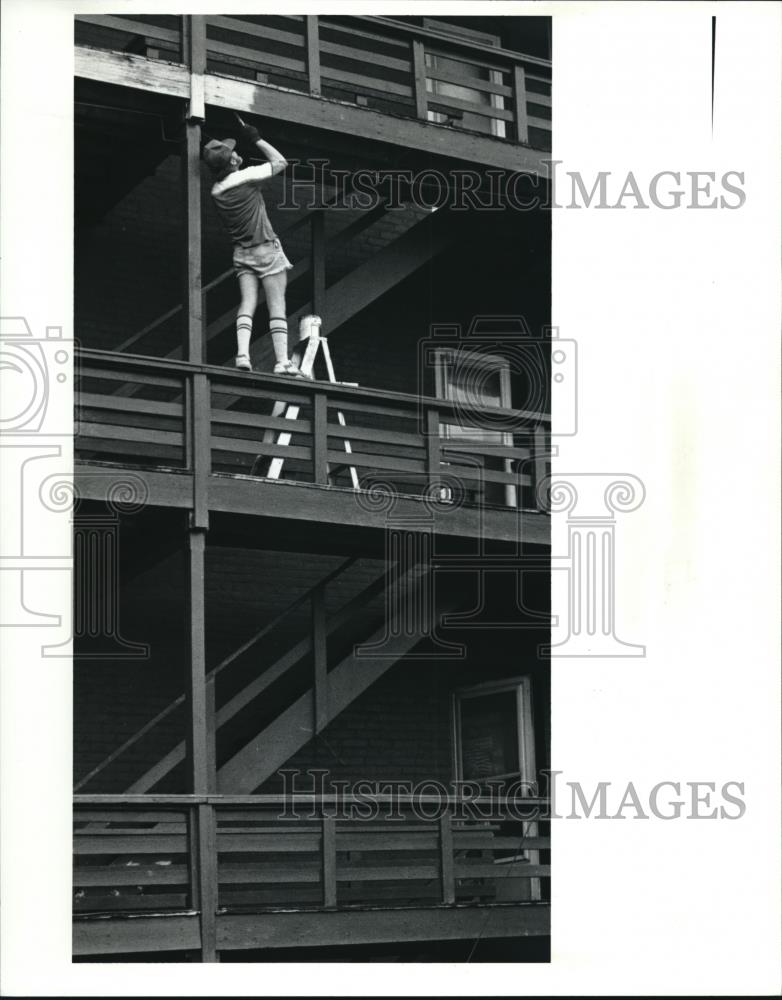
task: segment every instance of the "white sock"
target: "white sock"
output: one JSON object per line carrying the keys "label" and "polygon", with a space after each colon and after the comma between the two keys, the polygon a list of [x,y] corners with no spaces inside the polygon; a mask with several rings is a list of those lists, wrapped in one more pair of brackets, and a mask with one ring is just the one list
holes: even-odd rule
{"label": "white sock", "polygon": [[252,317],[246,314],[238,314],[236,324],[237,346],[237,355],[245,355],[249,356],[250,343],[252,331]]}
{"label": "white sock", "polygon": [[288,360],[288,330],[286,318],[270,317],[270,332],[276,363],[280,363],[285,364]]}

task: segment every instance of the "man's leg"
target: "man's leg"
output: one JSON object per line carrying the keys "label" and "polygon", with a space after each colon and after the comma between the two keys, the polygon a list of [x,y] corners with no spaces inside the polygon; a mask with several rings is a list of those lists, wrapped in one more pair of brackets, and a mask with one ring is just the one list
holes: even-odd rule
{"label": "man's leg", "polygon": [[249,359],[250,344],[252,329],[252,323],[258,300],[258,279],[254,274],[247,272],[239,275],[238,280],[240,288],[241,299],[236,321],[237,349],[237,357],[245,356]]}
{"label": "man's leg", "polygon": [[286,309],[286,301],[287,271],[283,270],[275,274],[266,276],[262,280],[268,309],[269,321],[269,328],[275,356],[276,364],[284,364],[288,362],[288,331]]}

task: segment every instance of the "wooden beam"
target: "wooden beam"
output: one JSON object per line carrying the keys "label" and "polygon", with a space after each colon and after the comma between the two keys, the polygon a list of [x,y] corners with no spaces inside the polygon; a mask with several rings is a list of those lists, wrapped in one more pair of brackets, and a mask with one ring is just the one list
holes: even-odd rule
{"label": "wooden beam", "polygon": [[190,96],[190,74],[186,66],[126,53],[113,52],[85,46],[76,46],[74,71],[77,77],[178,97],[188,100]]}
{"label": "wooden beam", "polygon": [[340,945],[348,944],[440,940],[467,940],[479,937],[484,938],[546,936],[550,933],[550,906],[541,904],[531,904],[523,906],[474,906],[449,908],[421,907],[398,910],[347,911],[305,913],[229,914],[219,916],[217,934],[218,948],[227,950]]}
{"label": "wooden beam", "polygon": [[[269,482],[211,476],[209,483],[209,511],[243,514],[259,517],[281,518],[289,522],[316,522],[320,524],[350,525],[354,533],[364,528],[381,533],[384,529],[382,518],[358,505],[355,490],[332,487],[327,490],[306,484],[278,481]],[[434,512],[433,532],[437,535],[472,538],[483,537],[499,541],[532,543],[548,546],[550,542],[550,519],[546,514],[506,509],[483,509],[460,506],[456,509],[445,508]],[[421,503],[420,499],[399,497],[395,507],[395,516],[420,516]]]}
{"label": "wooden beam", "polygon": [[205,79],[207,104],[251,113],[262,116],[362,137],[389,145],[401,146],[465,162],[474,168],[476,164],[535,174],[548,177],[548,169],[543,160],[550,160],[550,153],[530,149],[498,138],[473,134],[456,128],[410,119],[396,118],[375,110],[249,82],[207,75]]}
{"label": "wooden beam", "polygon": [[321,93],[320,58],[320,51],[318,17],[314,15],[306,15],[305,20],[307,55],[307,65],[309,92],[312,97],[319,97]]}
{"label": "wooden beam", "polygon": [[129,953],[194,950],[200,948],[199,921],[196,914],[172,914],[166,915],[135,916],[131,919],[116,918],[112,919],[76,919],[73,924],[73,956]]}
{"label": "wooden beam", "polygon": [[[141,482],[146,490],[146,501],[149,506],[186,509],[191,508],[193,495],[192,478],[190,474],[176,470],[163,471],[137,470],[127,471],[128,480],[133,483]],[[77,460],[74,467],[75,482],[80,500],[90,500],[106,502],[123,478],[122,470],[101,468],[90,463]]]}

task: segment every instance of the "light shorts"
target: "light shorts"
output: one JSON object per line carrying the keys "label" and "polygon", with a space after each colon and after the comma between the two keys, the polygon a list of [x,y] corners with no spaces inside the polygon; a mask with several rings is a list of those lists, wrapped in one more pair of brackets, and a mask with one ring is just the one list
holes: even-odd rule
{"label": "light shorts", "polygon": [[234,246],[233,264],[235,268],[237,277],[243,274],[255,274],[259,279],[293,268],[284,252],[279,239],[272,239],[250,247]]}

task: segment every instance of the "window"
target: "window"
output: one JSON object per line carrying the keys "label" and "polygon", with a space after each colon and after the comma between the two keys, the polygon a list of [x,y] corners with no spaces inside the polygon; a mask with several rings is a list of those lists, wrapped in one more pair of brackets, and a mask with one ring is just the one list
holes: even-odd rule
{"label": "window", "polygon": [[[440,425],[441,438],[465,444],[471,442],[513,447],[513,433],[471,423],[469,407],[496,407],[507,409],[512,407],[510,369],[507,359],[499,356],[468,350],[441,349],[434,352],[435,374],[435,392],[437,397],[457,404],[456,409],[461,418],[458,423],[444,423]],[[515,507],[517,503],[517,490],[515,485],[509,484],[502,486],[495,483],[485,483],[483,498],[486,502]],[[484,457],[481,464],[490,471],[513,472],[511,459]],[[455,465],[454,456],[449,456],[446,462]],[[475,463],[467,461],[467,469]]]}
{"label": "window", "polygon": [[482,781],[506,779],[510,782],[519,779],[525,782],[535,782],[536,774],[530,678],[522,678],[517,681],[482,685],[457,691],[454,697],[454,769],[457,780]]}

